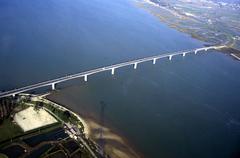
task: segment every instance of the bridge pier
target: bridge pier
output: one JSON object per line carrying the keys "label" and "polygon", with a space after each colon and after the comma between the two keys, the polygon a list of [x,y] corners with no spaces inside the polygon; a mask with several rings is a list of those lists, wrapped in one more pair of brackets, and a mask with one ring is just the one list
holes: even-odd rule
{"label": "bridge pier", "polygon": [[153,60],[153,64],[156,64],[156,60],[158,59],[154,58]]}
{"label": "bridge pier", "polygon": [[228,46],[226,45],[220,45],[218,46],[213,46],[198,48],[184,51],[180,51],[173,53],[161,54],[153,56],[129,61],[111,65],[105,67],[93,69],[88,71],[65,76],[57,78],[56,79],[43,82],[24,87],[11,90],[10,91],[0,92],[0,98],[7,97],[12,97],[17,96],[17,94],[33,90],[38,88],[47,87],[53,90],[57,89],[56,84],[64,82],[70,80],[78,78],[83,78],[83,82],[88,80],[88,76],[91,75],[105,71],[107,71],[113,75],[115,74],[115,69],[116,69],[127,66],[133,66],[134,69],[137,69],[137,65],[146,62],[151,62],[156,65],[156,61],[163,58],[167,60],[172,60],[172,56],[173,57],[177,55],[181,56],[182,55],[183,57],[189,54],[187,53],[193,53],[197,54],[198,53],[207,52],[208,50],[217,49],[228,48]]}
{"label": "bridge pier", "polygon": [[113,76],[115,72],[115,68],[112,68],[111,73]]}
{"label": "bridge pier", "polygon": [[137,64],[139,63],[134,63],[134,69],[137,69]]}
{"label": "bridge pier", "polygon": [[52,90],[55,90],[55,83],[52,83],[51,87],[52,85]]}
{"label": "bridge pier", "polygon": [[87,75],[84,75],[84,81],[87,82],[88,78],[87,79]]}

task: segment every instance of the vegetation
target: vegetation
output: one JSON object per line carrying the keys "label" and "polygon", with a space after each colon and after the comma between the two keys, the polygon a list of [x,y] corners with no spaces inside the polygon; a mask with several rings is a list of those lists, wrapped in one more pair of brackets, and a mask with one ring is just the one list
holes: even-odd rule
{"label": "vegetation", "polygon": [[[59,122],[49,125],[36,129],[29,131],[24,133],[20,127],[16,124],[13,122],[13,118],[12,117],[8,117],[3,120],[0,125],[0,141],[1,145],[3,145],[11,141],[16,141],[19,139],[21,139],[30,136],[41,133],[46,133],[52,130],[62,126],[63,125]],[[36,104],[36,102],[31,102],[30,100],[22,99],[16,103],[14,108],[11,113],[12,116],[16,113],[25,109],[29,107],[29,105],[38,105],[33,107],[37,110],[41,107],[42,104]]]}
{"label": "vegetation", "polygon": [[66,110],[64,111],[55,107],[53,106],[55,105],[48,104],[44,104],[45,107],[61,119],[62,121],[73,124],[78,126],[79,124],[82,129],[83,127],[82,121],[81,123],[76,116],[71,114],[70,112]]}
{"label": "vegetation", "polygon": [[8,119],[13,109],[16,105],[16,100],[14,100],[11,98],[1,98],[0,101],[0,125],[7,117]]}
{"label": "vegetation", "polygon": [[[36,136],[42,133],[47,133],[57,128],[62,127],[63,127],[63,122],[69,123],[76,126],[82,130],[83,131],[84,130],[82,122],[70,111],[66,110],[51,103],[47,103],[39,101],[23,100],[19,100],[14,108],[11,113],[11,117],[5,118],[1,125],[0,126],[0,148],[9,145],[13,142],[14,142],[18,143],[27,138],[32,138],[30,137]],[[55,118],[59,120],[58,122],[53,124],[29,131],[24,133],[20,127],[16,124],[13,121],[13,117],[14,113],[18,112],[24,109],[30,107],[28,106],[33,106],[36,111],[40,110],[38,109],[44,108],[52,114]],[[75,142],[76,149],[74,149],[73,142],[71,145],[71,143],[67,145],[66,142],[67,143],[66,139],[61,139],[63,140],[57,140],[60,141],[56,143],[43,154],[39,157],[44,157],[48,156],[55,157],[69,157],[67,156],[75,157],[91,158],[91,154],[88,151],[81,143],[82,142],[77,142],[74,140],[70,140]],[[82,138],[92,147],[94,147],[94,143],[93,143],[89,140],[85,138]],[[0,158],[5,158],[5,155],[0,154]],[[69,137],[67,137],[68,140],[72,139]]]}
{"label": "vegetation", "polygon": [[9,158],[5,155],[0,153],[0,158]]}
{"label": "vegetation", "polygon": [[7,120],[6,118],[0,126],[0,142],[4,141],[5,140],[10,139],[18,135],[24,134],[23,133],[23,132],[20,127],[15,124],[11,121],[11,118],[7,118]]}

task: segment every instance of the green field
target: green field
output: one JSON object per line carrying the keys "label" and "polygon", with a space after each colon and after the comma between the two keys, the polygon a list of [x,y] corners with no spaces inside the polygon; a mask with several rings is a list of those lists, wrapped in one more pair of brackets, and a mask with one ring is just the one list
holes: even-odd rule
{"label": "green field", "polygon": [[13,123],[12,122],[10,119],[10,118],[6,119],[5,119],[3,123],[0,126],[0,142],[1,142],[5,140],[10,139],[18,135],[24,134],[23,133],[23,132],[19,126]]}

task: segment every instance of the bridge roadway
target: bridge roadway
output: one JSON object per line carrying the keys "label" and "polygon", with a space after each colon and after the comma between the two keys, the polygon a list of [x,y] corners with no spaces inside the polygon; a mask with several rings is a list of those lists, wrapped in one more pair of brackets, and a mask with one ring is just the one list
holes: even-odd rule
{"label": "bridge roadway", "polygon": [[104,67],[98,68],[91,70],[75,74],[66,76],[51,80],[46,81],[31,85],[20,88],[14,89],[9,91],[3,92],[0,93],[0,98],[11,96],[13,96],[13,97],[17,94],[28,91],[43,87],[50,86],[52,87],[52,90],[56,90],[55,89],[56,84],[66,81],[74,79],[83,77],[85,82],[86,81],[87,81],[88,76],[94,74],[101,72],[108,71],[110,70],[112,75],[114,75],[115,71],[115,69],[126,66],[133,65],[134,69],[136,69],[138,64],[141,63],[149,61],[152,61],[154,65],[158,59],[165,58],[169,58],[169,60],[171,60],[173,56],[180,55],[184,56],[189,53],[193,53],[197,54],[197,52],[202,51],[207,51],[210,49],[220,49],[226,47],[226,46],[222,45],[224,46],[213,46],[200,48],[184,51],[180,51],[172,53],[168,53],[154,56],[138,59],[125,62],[108,66]]}

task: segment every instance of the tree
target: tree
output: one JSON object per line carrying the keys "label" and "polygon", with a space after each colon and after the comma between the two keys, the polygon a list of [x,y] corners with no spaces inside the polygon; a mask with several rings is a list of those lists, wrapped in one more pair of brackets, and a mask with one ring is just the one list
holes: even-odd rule
{"label": "tree", "polygon": [[71,113],[67,110],[66,109],[63,113],[66,118],[69,119],[71,117]]}

